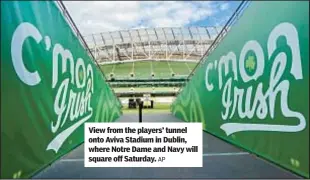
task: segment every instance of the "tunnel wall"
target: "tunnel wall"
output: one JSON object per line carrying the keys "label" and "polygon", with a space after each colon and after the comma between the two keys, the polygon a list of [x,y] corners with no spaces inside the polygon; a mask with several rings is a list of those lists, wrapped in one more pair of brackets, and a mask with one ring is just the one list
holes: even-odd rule
{"label": "tunnel wall", "polygon": [[30,177],[54,161],[82,143],[84,139],[84,122],[112,122],[121,115],[121,104],[111,90],[99,69],[91,59],[75,35],[55,3],[51,1],[3,1],[1,5],[1,178],[25,178]]}
{"label": "tunnel wall", "polygon": [[179,118],[189,122],[203,122],[204,130],[222,139],[258,155],[274,163],[305,177],[309,177],[309,2],[262,2],[256,1],[251,3],[244,13],[217,47],[196,70],[192,78],[183,89],[171,106],[172,113]]}

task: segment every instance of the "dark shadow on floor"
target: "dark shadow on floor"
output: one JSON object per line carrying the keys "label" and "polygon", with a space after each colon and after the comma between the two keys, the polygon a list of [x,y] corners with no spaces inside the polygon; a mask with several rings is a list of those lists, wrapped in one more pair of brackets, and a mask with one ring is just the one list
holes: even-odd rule
{"label": "dark shadow on floor", "polygon": [[[290,172],[289,172],[255,156],[245,152],[205,132],[203,134],[203,150],[204,156],[202,168],[138,168],[140,167],[132,168],[128,167],[124,168],[84,168],[84,146],[83,144],[32,178],[141,178],[145,179],[152,178],[231,178],[295,178],[300,178]],[[143,122],[184,122],[167,113],[163,113],[159,114],[143,114]],[[138,114],[128,114],[119,118],[116,122],[122,122],[126,123],[133,122],[138,122]]]}

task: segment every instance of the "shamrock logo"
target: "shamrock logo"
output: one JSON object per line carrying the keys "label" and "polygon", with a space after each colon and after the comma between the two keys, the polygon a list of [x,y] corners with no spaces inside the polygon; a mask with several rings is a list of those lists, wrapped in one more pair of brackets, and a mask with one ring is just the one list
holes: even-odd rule
{"label": "shamrock logo", "polygon": [[248,59],[247,59],[245,64],[247,69],[251,72],[253,70],[254,70],[256,62],[255,63],[255,59],[254,56],[248,56]]}

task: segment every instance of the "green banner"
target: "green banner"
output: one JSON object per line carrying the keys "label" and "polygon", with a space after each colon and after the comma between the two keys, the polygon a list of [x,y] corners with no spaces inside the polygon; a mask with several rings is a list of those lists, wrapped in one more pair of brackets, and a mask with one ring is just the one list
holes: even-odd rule
{"label": "green banner", "polygon": [[172,105],[171,110],[175,116],[189,122],[203,122],[205,130],[238,146],[242,147],[279,165],[295,172],[305,177],[309,177],[309,2],[294,1],[288,2],[257,2],[251,3],[242,16],[231,29],[214,51],[210,54],[196,71],[190,82],[185,86]]}
{"label": "green banner", "polygon": [[3,1],[1,5],[1,178],[26,178],[33,175],[44,167],[76,147],[84,141],[84,122],[112,122],[121,115],[121,104],[111,90],[100,71],[89,56],[73,32],[71,28],[54,2],[48,1]]}

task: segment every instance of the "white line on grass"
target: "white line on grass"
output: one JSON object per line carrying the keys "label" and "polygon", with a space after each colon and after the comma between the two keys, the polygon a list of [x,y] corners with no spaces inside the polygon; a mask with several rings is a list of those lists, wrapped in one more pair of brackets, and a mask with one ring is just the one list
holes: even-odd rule
{"label": "white line on grass", "polygon": [[[203,154],[203,157],[212,156],[230,156],[243,155],[247,155],[250,153],[244,152],[230,152],[226,153],[209,153]],[[84,161],[84,159],[62,159],[59,161],[66,162],[75,162]]]}
{"label": "white line on grass", "polygon": [[62,159],[59,161],[66,162],[73,162],[84,161],[84,159]]}
{"label": "white line on grass", "polygon": [[229,152],[225,153],[209,153],[203,154],[204,157],[209,156],[230,156],[243,155],[247,155],[250,153],[246,152]]}

